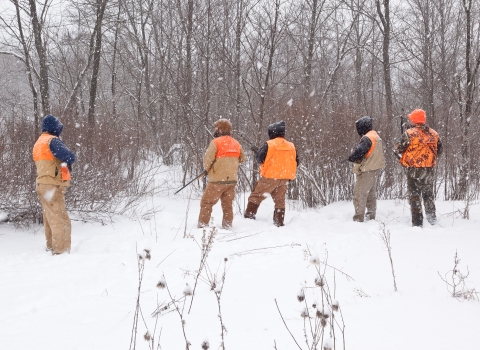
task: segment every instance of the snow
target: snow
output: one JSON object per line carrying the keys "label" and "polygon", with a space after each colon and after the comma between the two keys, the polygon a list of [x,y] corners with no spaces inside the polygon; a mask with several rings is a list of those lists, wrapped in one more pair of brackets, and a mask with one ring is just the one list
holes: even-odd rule
{"label": "snow", "polygon": [[50,202],[52,199],[55,193],[55,188],[54,188],[50,190],[49,190],[44,193],[43,198],[48,202]]}
{"label": "snow", "polygon": [[[225,263],[227,267],[224,284],[218,282],[215,289],[200,279],[194,293],[191,311],[187,311],[191,303],[195,276],[200,264],[202,230],[195,228],[200,198],[191,200],[186,227],[188,238],[184,238],[186,209],[189,201],[187,192],[176,196],[148,197],[139,207],[135,220],[123,216],[108,225],[72,221],[72,254],[53,256],[46,251],[42,227],[37,225],[29,229],[16,229],[10,224],[0,223],[0,348],[10,350],[127,349],[130,343],[139,283],[139,254],[143,256],[144,272],[140,296],[141,315],[138,324],[137,349],[149,349],[149,343],[143,339],[147,331],[156,343],[161,330],[160,343],[163,349],[185,349],[180,315],[171,307],[160,314],[156,330],[154,312],[160,304],[170,302],[169,292],[176,299],[187,298],[184,308],[185,332],[192,349],[200,349],[207,338],[211,350],[221,345],[221,329],[216,295],[221,293],[221,315],[226,328],[225,349],[272,349],[275,343],[278,349],[299,349],[287,330],[275,305],[276,301],[286,323],[300,345],[306,350],[302,314],[306,305],[321,304],[321,296],[313,288],[319,271],[325,271],[325,280],[334,291],[332,304],[338,305],[344,318],[346,349],[460,349],[464,350],[477,349],[480,342],[480,302],[456,300],[450,296],[446,285],[439,276],[451,271],[456,251],[461,261],[458,269],[471,272],[467,279],[470,288],[480,289],[480,205],[472,206],[470,220],[462,220],[457,212],[464,203],[437,201],[438,225],[432,226],[426,222],[423,229],[410,226],[408,201],[379,201],[377,219],[386,221],[391,234],[392,256],[398,290],[393,292],[393,281],[388,253],[379,236],[379,222],[352,222],[353,208],[352,202],[340,202],[312,210],[298,209],[297,203],[289,202],[284,227],[278,228],[272,225],[273,202],[269,197],[261,204],[256,221],[245,219],[237,212],[232,231],[219,230],[203,271],[221,277]],[[218,203],[213,210],[214,222],[220,228],[221,209]],[[143,212],[151,211],[153,207],[157,208],[148,220],[138,221]],[[246,197],[242,196],[235,202],[236,210],[245,206]],[[323,344],[332,345],[334,341],[326,337]],[[337,332],[336,346],[340,345]]]}

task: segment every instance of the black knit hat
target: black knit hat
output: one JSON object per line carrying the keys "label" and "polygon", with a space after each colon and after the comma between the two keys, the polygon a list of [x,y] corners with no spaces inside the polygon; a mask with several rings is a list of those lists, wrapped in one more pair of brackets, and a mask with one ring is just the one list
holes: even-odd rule
{"label": "black knit hat", "polygon": [[363,136],[373,129],[373,118],[369,116],[364,116],[356,121],[355,124],[357,131],[360,136]]}
{"label": "black knit hat", "polygon": [[268,134],[270,139],[273,139],[277,137],[284,137],[285,135],[286,124],[285,121],[282,121],[268,125]]}

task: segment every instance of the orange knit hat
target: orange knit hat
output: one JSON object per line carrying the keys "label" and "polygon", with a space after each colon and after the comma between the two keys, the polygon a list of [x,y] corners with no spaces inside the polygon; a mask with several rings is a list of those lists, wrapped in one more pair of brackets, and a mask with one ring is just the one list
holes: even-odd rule
{"label": "orange knit hat", "polygon": [[422,125],[426,123],[426,114],[424,110],[420,109],[417,109],[410,113],[408,117],[411,123],[418,124]]}

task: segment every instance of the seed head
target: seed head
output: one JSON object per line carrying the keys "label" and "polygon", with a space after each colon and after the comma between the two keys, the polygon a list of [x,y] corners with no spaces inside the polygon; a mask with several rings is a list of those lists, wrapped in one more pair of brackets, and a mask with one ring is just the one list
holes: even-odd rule
{"label": "seed head", "polygon": [[201,347],[202,347],[203,350],[208,350],[210,346],[209,343],[208,339],[205,339],[202,343]]}
{"label": "seed head", "polygon": [[335,313],[336,312],[339,310],[339,302],[337,300],[333,300],[332,303],[332,309]]}
{"label": "seed head", "polygon": [[317,254],[312,254],[310,257],[309,262],[314,265],[318,265],[320,264],[320,260]]}
{"label": "seed head", "polygon": [[185,296],[191,296],[192,294],[192,290],[188,283],[187,282],[184,290],[183,293]]}
{"label": "seed head", "polygon": [[304,308],[301,313],[301,317],[304,318],[310,317],[309,316],[309,314],[307,309],[305,308]]}
{"label": "seed head", "polygon": [[160,289],[164,289],[166,286],[166,282],[164,277],[161,277],[158,283],[157,282],[157,287]]}
{"label": "seed head", "polygon": [[315,279],[315,284],[320,287],[323,287],[324,285],[324,280],[322,276],[317,276]]}
{"label": "seed head", "polygon": [[146,341],[150,341],[151,340],[151,336],[148,331],[144,334],[144,338]]}
{"label": "seed head", "polygon": [[304,291],[302,288],[297,295],[297,298],[299,302],[300,302],[304,301],[305,297]]}
{"label": "seed head", "polygon": [[151,258],[150,250],[148,249],[144,249],[145,253],[145,259],[146,259],[150,260]]}
{"label": "seed head", "polygon": [[333,342],[332,338],[329,338],[325,339],[325,340],[323,344],[323,350],[332,350],[333,348]]}

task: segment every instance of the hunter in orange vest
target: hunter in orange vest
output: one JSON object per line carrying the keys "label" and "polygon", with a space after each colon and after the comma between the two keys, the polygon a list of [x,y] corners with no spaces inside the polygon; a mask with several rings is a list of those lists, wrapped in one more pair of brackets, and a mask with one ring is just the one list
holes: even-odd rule
{"label": "hunter in orange vest", "polygon": [[266,198],[265,195],[267,193],[271,195],[275,205],[273,220],[275,226],[284,226],[285,206],[285,197],[288,181],[295,179],[296,175],[296,170],[299,163],[299,159],[294,144],[284,139],[286,122],[283,121],[269,125],[268,130],[269,140],[259,149],[256,155],[257,162],[261,164],[260,171],[261,176],[254,189],[248,199],[248,204],[244,216],[246,218],[255,219],[257,211],[261,202]]}
{"label": "hunter in orange vest", "polygon": [[436,224],[436,210],[434,200],[434,168],[436,164],[438,155],[442,153],[442,143],[437,132],[431,128],[426,123],[426,112],[420,109],[415,109],[409,116],[409,121],[412,127],[405,132],[395,146],[396,152],[401,155],[400,162],[406,168],[408,188],[413,226],[423,226],[423,214],[421,198],[423,199],[427,221],[432,225]]}
{"label": "hunter in orange vest", "polygon": [[382,140],[378,134],[373,128],[373,120],[369,115],[356,120],[355,125],[358,133],[361,137],[360,141],[347,160],[354,163],[353,172],[356,176],[356,180],[354,188],[354,196],[353,201],[355,212],[353,220],[359,222],[366,220],[374,220],[376,216],[376,182],[382,168],[384,168],[385,162],[383,153]]}
{"label": "hunter in orange vest", "polygon": [[204,168],[208,175],[208,183],[200,203],[200,212],[197,226],[200,228],[208,226],[210,219],[213,206],[220,200],[223,212],[222,228],[227,229],[231,229],[233,221],[233,202],[238,175],[237,176],[239,164],[245,162],[245,155],[241,146],[231,135],[232,127],[231,123],[226,119],[220,119],[214,123],[215,130],[214,137],[206,151],[203,161]]}
{"label": "hunter in orange vest", "polygon": [[66,189],[70,184],[70,171],[69,169],[76,159],[75,154],[65,146],[59,137],[63,129],[63,124],[55,117],[51,115],[47,115],[42,122],[42,133],[33,148],[33,159],[37,168],[36,191],[39,199],[42,205],[43,219],[46,241],[46,245],[47,251],[52,251],[53,255],[60,254],[64,252],[70,252],[71,244],[71,225],[65,205],[65,195]]}

